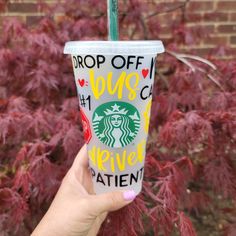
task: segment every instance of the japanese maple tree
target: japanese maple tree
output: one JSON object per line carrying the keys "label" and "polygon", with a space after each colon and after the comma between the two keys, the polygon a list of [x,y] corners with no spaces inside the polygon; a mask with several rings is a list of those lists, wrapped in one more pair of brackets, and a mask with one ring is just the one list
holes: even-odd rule
{"label": "japanese maple tree", "polygon": [[[208,34],[205,29],[192,30],[185,26],[184,10],[178,20],[168,22],[173,36],[165,41],[166,53],[159,58],[153,98],[152,112],[143,186],[143,191],[131,205],[109,215],[101,230],[99,235],[176,235],[189,236],[202,235],[211,235],[207,232],[217,231],[221,235],[235,235],[236,231],[236,198],[236,62],[232,60],[220,60],[215,58],[227,52],[223,47],[217,48],[203,58],[191,53],[191,44],[196,43],[201,33]],[[107,39],[106,1],[92,0],[69,0],[49,6],[41,1],[38,6],[45,15],[39,23],[30,27],[15,19],[4,21],[0,41],[0,236],[29,235],[47,209],[55,194],[63,177],[70,166],[77,152],[84,143],[76,93],[70,58],[62,54],[64,43],[71,40],[80,40]],[[121,39],[158,39],[161,28],[156,16],[161,13],[176,10],[154,2],[148,4],[140,0],[120,0],[120,17]],[[181,45],[188,45],[190,50],[181,54]],[[52,17],[59,11],[63,16],[56,20]],[[7,1],[1,1],[0,8],[3,12]],[[183,10],[188,1],[175,7]]]}

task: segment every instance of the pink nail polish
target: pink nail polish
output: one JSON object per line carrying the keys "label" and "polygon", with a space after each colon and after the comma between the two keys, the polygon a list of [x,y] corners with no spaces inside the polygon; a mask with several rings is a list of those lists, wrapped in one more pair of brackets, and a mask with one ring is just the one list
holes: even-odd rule
{"label": "pink nail polish", "polygon": [[130,201],[134,199],[135,199],[136,195],[134,191],[132,190],[127,191],[123,192],[123,196],[126,201]]}

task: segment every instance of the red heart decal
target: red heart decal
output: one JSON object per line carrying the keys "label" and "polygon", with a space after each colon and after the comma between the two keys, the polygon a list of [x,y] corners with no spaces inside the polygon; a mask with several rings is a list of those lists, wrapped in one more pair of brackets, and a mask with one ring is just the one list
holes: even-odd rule
{"label": "red heart decal", "polygon": [[82,88],[85,84],[85,80],[83,79],[78,79],[79,84]]}
{"label": "red heart decal", "polygon": [[142,69],[142,74],[144,78],[144,80],[147,76],[149,72],[149,69]]}

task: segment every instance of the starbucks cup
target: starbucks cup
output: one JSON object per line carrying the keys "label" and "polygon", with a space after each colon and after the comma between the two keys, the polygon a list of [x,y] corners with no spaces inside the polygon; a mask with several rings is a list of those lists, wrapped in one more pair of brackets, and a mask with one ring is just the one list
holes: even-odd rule
{"label": "starbucks cup", "polygon": [[78,95],[85,140],[87,144],[88,148],[89,163],[95,192],[98,194],[106,192],[121,190],[134,190],[137,195],[141,191],[144,172],[144,164],[152,98],[153,85],[155,72],[155,63],[157,54],[164,53],[164,48],[161,41],[76,41],[74,42],[67,42],[64,49],[64,54],[70,54],[72,59],[74,74]]}

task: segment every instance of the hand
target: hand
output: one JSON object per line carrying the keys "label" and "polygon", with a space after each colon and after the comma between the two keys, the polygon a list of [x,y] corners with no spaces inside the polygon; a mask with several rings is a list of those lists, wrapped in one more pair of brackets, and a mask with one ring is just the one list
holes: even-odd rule
{"label": "hand", "polygon": [[97,234],[102,223],[105,219],[109,211],[114,211],[119,209],[132,202],[135,197],[134,191],[118,192],[114,192],[98,195],[93,195],[93,188],[91,176],[88,166],[87,146],[85,144],[78,154],[72,166],[65,176],[59,189],[49,209],[39,224],[34,231],[31,236],[94,236]]}

